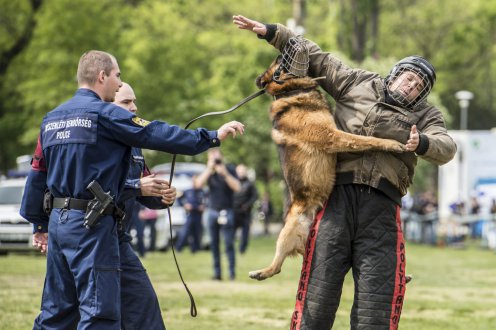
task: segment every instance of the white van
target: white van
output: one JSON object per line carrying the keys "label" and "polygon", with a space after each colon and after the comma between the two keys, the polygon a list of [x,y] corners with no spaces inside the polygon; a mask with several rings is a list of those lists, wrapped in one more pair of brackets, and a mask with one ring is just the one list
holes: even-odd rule
{"label": "white van", "polygon": [[0,180],[0,254],[5,254],[10,251],[15,250],[32,250],[32,237],[33,225],[21,217],[19,213],[24,189],[26,181],[26,178],[17,178],[15,179],[6,179]]}

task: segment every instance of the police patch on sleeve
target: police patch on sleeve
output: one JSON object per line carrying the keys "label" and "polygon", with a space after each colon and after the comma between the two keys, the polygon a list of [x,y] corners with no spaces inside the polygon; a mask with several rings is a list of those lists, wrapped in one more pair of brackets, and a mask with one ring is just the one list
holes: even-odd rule
{"label": "police patch on sleeve", "polygon": [[146,120],[136,116],[132,118],[132,121],[136,124],[142,127],[144,127],[151,123],[150,122]]}

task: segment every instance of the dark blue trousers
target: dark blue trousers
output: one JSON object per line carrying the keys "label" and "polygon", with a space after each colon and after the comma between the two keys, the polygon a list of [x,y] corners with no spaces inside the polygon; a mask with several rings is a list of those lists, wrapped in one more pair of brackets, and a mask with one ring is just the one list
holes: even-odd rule
{"label": "dark blue trousers", "polygon": [[119,243],[121,270],[121,300],[122,330],[138,330],[142,329],[165,330],[160,308],[159,303],[151,282],[141,262],[128,241]]}
{"label": "dark blue trousers", "polygon": [[249,241],[251,221],[251,212],[235,212],[234,216],[236,229],[241,228],[241,235],[240,239],[239,252],[241,253],[245,253],[247,249]]}
{"label": "dark blue trousers", "polygon": [[46,274],[41,306],[41,311],[35,321],[33,329],[110,329],[119,330],[121,324],[119,258],[119,253],[116,221],[110,216],[105,216],[101,218],[96,226],[90,229],[83,227],[84,211],[53,209],[49,221],[49,233]]}
{"label": "dark blue trousers", "polygon": [[223,232],[224,238],[225,250],[228,258],[229,266],[230,278],[235,279],[235,259],[234,240],[235,234],[234,215],[232,209],[227,210],[227,224],[218,224],[219,211],[211,209],[210,208],[208,218],[209,232],[211,239],[211,248],[213,257],[214,273],[214,277],[221,278],[221,269],[220,246],[220,233]]}
{"label": "dark blue trousers", "polygon": [[181,251],[184,246],[190,241],[191,252],[196,252],[200,250],[202,230],[202,212],[192,211],[187,214],[186,222],[182,228],[176,245],[176,250]]}

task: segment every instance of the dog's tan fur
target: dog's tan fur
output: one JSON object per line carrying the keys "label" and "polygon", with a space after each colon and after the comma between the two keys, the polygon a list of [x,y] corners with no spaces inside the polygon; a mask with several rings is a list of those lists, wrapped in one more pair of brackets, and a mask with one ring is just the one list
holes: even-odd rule
{"label": "dog's tan fur", "polygon": [[282,264],[288,255],[304,254],[308,232],[317,210],[322,207],[330,194],[334,185],[335,179],[336,153],[340,152],[363,151],[372,149],[396,152],[402,152],[405,146],[398,141],[355,135],[338,130],[327,102],[318,88],[316,81],[308,77],[298,78],[281,72],[278,83],[271,78],[279,65],[279,57],[272,64],[267,71],[257,78],[257,85],[275,98],[270,109],[270,118],[273,124],[272,138],[278,147],[281,167],[289,192],[289,202],[284,226],[277,240],[275,255],[271,265],[266,268],[250,272],[249,276],[254,279],[263,280],[280,272]]}

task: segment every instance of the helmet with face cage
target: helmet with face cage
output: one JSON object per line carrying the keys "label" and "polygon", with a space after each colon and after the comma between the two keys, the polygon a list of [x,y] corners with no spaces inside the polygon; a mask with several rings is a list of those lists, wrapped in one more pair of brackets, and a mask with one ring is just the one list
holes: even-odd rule
{"label": "helmet with face cage", "polygon": [[[415,55],[404,58],[396,63],[389,74],[386,78],[386,85],[390,97],[399,104],[406,107],[411,108],[425,100],[430,92],[436,80],[436,75],[434,67],[424,58],[418,55]],[[423,85],[417,97],[412,100],[400,93],[391,89],[392,85],[398,77],[402,75],[406,71],[413,72],[422,79]]]}

